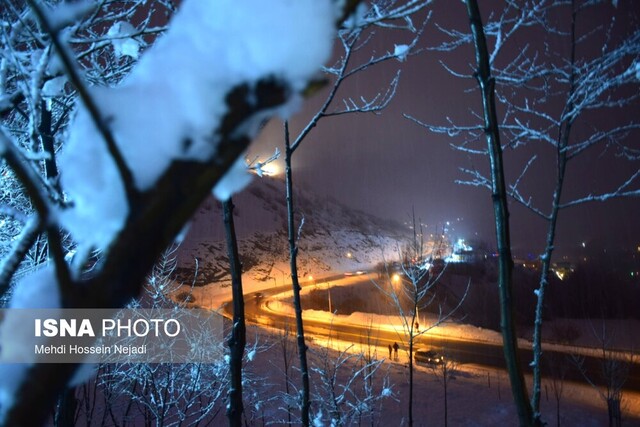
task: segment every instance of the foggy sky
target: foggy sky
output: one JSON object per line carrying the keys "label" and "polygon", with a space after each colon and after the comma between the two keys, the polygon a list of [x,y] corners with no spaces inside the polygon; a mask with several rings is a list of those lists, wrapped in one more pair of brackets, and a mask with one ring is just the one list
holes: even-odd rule
{"label": "foggy sky", "polygon": [[[426,51],[401,63],[395,60],[355,76],[339,93],[338,100],[349,96],[372,95],[382,90],[400,68],[401,78],[397,94],[387,109],[379,115],[367,114],[323,118],[294,155],[294,184],[381,217],[407,221],[413,207],[429,233],[450,220],[453,237],[480,238],[495,247],[491,200],[489,190],[456,184],[454,180],[466,178],[459,167],[475,167],[485,170],[489,159],[455,151],[450,146],[454,139],[432,133],[403,117],[406,113],[424,122],[443,124],[448,116],[464,124],[476,125],[469,111],[481,112],[479,92],[464,93],[477,85],[473,80],[462,81],[448,74],[440,64],[440,59],[460,71],[467,72],[475,62],[472,47],[468,46],[454,53]],[[558,227],[557,254],[574,254],[580,253],[582,242],[629,250],[640,245],[639,199],[628,199],[571,208],[561,212]],[[617,159],[612,151],[599,148],[587,152],[576,162],[569,165],[566,197],[582,196],[616,188],[639,165]],[[552,195],[554,157],[551,148],[527,147],[522,150],[505,150],[506,179],[513,181],[532,153],[539,153],[539,159],[523,183],[536,204],[547,212]],[[545,221],[511,201],[510,205],[513,248],[517,256],[536,256],[542,252],[546,233]],[[433,24],[453,26],[466,31],[466,13],[460,1],[436,8],[423,39],[425,45],[434,45],[440,38]],[[280,120],[272,120],[249,153],[267,153],[277,146],[283,148],[283,126]],[[307,103],[304,110],[290,122],[292,136],[296,135],[324,99],[324,91]],[[639,25],[630,10],[624,9],[625,1],[618,8],[608,7],[603,10],[614,14],[622,31],[629,31]],[[393,51],[394,43],[409,42],[391,31],[384,40],[375,39],[371,46],[378,52]],[[607,117],[591,117],[577,124],[573,132],[584,135],[593,130],[599,120],[616,119]],[[585,16],[582,29],[610,22],[611,16],[600,13]],[[640,109],[628,111],[628,117],[640,117]],[[522,36],[515,40],[521,46],[531,41]],[[637,132],[631,144],[640,149]]]}

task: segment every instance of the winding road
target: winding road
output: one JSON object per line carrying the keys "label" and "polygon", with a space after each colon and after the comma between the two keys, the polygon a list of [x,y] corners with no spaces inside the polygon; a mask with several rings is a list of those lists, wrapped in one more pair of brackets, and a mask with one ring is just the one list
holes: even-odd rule
{"label": "winding road", "polygon": [[[464,339],[450,336],[427,333],[416,338],[415,348],[433,348],[462,364],[472,364],[505,370],[505,364],[502,346],[495,343]],[[543,377],[550,378],[563,376],[562,379],[584,383],[585,379],[574,360],[578,351],[581,355],[580,359],[584,370],[593,383],[606,386],[606,379],[602,375],[604,363],[603,359],[597,356],[597,349],[591,349],[566,346],[554,346],[554,349],[545,349],[544,356],[555,363],[543,363],[542,368]],[[313,319],[304,319],[305,336],[328,337],[357,344],[387,347],[397,342],[402,349],[405,338],[398,332],[384,328],[378,328],[367,325],[357,325]],[[269,305],[275,295],[291,292],[291,285],[286,285],[245,295],[245,315],[247,322],[281,330],[294,328],[295,320],[292,315],[272,310]],[[619,362],[620,366],[626,363],[629,370],[624,386],[626,390],[640,391],[640,367],[636,356],[632,362]],[[525,373],[531,373],[528,363],[534,358],[530,346],[520,348],[520,361]],[[303,287],[320,285],[344,279],[343,275],[327,277],[313,282],[301,283]],[[231,317],[231,304],[224,304],[224,316]],[[629,360],[633,355],[620,353],[621,357]],[[354,284],[370,281],[364,278]]]}

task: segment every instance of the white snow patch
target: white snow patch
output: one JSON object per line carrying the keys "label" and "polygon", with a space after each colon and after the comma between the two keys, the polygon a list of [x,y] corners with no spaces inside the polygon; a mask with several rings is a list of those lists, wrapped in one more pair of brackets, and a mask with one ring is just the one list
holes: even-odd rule
{"label": "white snow patch", "polygon": [[107,33],[107,36],[112,38],[111,43],[113,47],[116,57],[128,56],[134,59],[138,59],[139,55],[140,46],[139,42],[129,36],[135,33],[135,29],[129,22],[115,22],[110,28]]}
{"label": "white snow patch", "polygon": [[324,424],[322,418],[322,411],[318,411],[318,412],[314,418],[313,421],[313,426],[316,427],[324,427]]}
{"label": "white snow patch", "polygon": [[[33,324],[24,322],[24,317],[19,315],[21,309],[60,308],[60,296],[56,281],[55,272],[52,267],[45,267],[24,278],[17,284],[9,306],[10,310],[5,310],[5,316],[0,327],[0,423],[7,411],[13,404],[14,395],[24,380],[26,373],[36,361],[36,356],[33,350],[35,345],[46,343],[47,337],[34,337]],[[21,364],[7,363],[8,360],[23,360]]]}
{"label": "white snow patch", "polygon": [[55,275],[55,270],[51,265],[38,270],[22,279],[16,286],[11,300],[9,306],[10,309],[30,309],[53,308],[59,308],[61,304],[60,294]]}
{"label": "white snow patch", "polygon": [[[259,0],[206,2],[191,0],[183,3],[166,34],[142,56],[136,67],[120,86],[113,88],[94,88],[91,92],[112,132],[126,162],[134,173],[135,186],[142,191],[151,188],[173,160],[209,161],[215,154],[217,141],[214,133],[226,111],[225,97],[233,88],[243,84],[252,84],[266,77],[274,77],[287,82],[296,90],[302,89],[329,56],[332,46],[334,11],[331,1],[303,0],[294,1],[282,0],[264,2]],[[128,206],[120,176],[101,136],[98,132],[84,106],[80,106],[74,122],[70,127],[68,142],[60,158],[61,178],[64,190],[75,206],[61,213],[61,222],[77,242],[100,249],[106,247],[121,228],[128,213]],[[247,183],[245,168],[234,167],[230,173],[243,175],[226,179],[234,185],[218,185],[215,190],[223,199]],[[115,43],[114,48],[122,54],[133,55],[133,47]],[[131,27],[120,22],[112,33],[130,34]],[[250,119],[246,131],[258,129]]]}
{"label": "white snow patch", "polygon": [[405,44],[400,44],[402,45],[394,45],[394,55],[397,59],[398,61],[403,62],[407,59],[407,56],[409,52],[409,46]]}
{"label": "white snow patch", "polygon": [[42,95],[46,97],[54,97],[62,94],[67,80],[66,76],[60,76],[47,81],[43,86]]}

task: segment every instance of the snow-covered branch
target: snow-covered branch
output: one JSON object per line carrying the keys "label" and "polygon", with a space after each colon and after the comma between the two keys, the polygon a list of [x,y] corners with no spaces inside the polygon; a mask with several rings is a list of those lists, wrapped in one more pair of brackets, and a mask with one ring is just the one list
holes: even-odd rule
{"label": "snow-covered branch", "polygon": [[599,194],[590,194],[581,198],[575,199],[561,204],[559,208],[566,208],[590,202],[604,202],[614,198],[640,197],[640,189],[630,189],[631,186],[639,181],[640,174],[640,170],[639,169],[617,188],[611,192]]}
{"label": "snow-covered branch", "polygon": [[[135,46],[118,44],[131,38],[133,31],[114,31],[111,42],[116,50],[114,61],[105,61],[94,52],[78,63],[58,24],[60,16],[51,17],[41,2],[34,2],[23,16],[37,15],[44,32],[24,32],[33,38],[33,45],[45,47],[50,41],[55,47],[57,61],[81,98],[59,161],[62,187],[68,202],[61,206],[54,203],[31,165],[20,154],[20,145],[3,129],[0,152],[23,184],[46,231],[56,269],[39,270],[40,282],[58,290],[63,307],[121,307],[139,294],[145,278],[159,256],[170,245],[214,185],[229,194],[248,181],[242,155],[264,121],[274,115],[290,116],[307,86],[331,52],[336,17],[341,13],[328,1],[213,3],[185,0],[162,38],[147,49],[135,66],[131,68]],[[11,425],[39,425],[71,377],[76,365],[55,366],[28,362],[6,382],[2,381],[4,422]],[[59,226],[64,226],[84,254],[95,248],[102,250],[102,258],[89,274],[74,264],[72,273],[64,259]],[[84,78],[80,65],[99,70],[115,62],[133,71],[126,76],[116,70],[107,80],[115,87],[90,87],[91,76]],[[9,75],[3,80],[2,101],[33,103],[33,93],[16,77]],[[104,29],[133,18],[119,12],[102,14],[99,8],[83,20]],[[27,60],[15,62],[17,73],[29,74]],[[82,31],[83,25],[74,18],[71,31]],[[14,50],[13,57],[28,56],[29,51]],[[37,68],[41,74],[48,68],[42,60]],[[36,302],[43,307],[57,302],[44,300]],[[20,339],[3,332],[2,340]],[[6,65],[10,60],[3,51],[0,60]],[[28,79],[38,87],[45,79]],[[41,110],[29,107],[27,115]],[[112,6],[112,2],[104,1],[97,4]],[[31,46],[15,42],[10,46]]]}
{"label": "snow-covered branch", "polygon": [[417,29],[412,24],[401,29],[408,30],[413,34],[410,43],[401,45],[395,45],[394,49],[380,55],[374,54],[359,63],[353,63],[356,52],[364,49],[375,35],[371,26],[387,26],[382,24],[400,19],[411,23],[410,17],[427,6],[431,1],[421,1],[411,0],[399,6],[391,8],[386,8],[375,2],[369,10],[365,10],[363,4],[353,17],[354,21],[339,33],[339,38],[343,51],[340,57],[333,66],[323,68],[333,81],[323,104],[296,137],[291,146],[292,151],[296,150],[301,143],[322,118],[352,113],[375,113],[384,109],[394,97],[399,81],[399,71],[384,90],[371,97],[361,96],[359,100],[348,98],[343,100],[343,107],[330,110],[339,91],[345,81],[381,63],[396,60],[403,61],[419,52],[416,47],[430,18],[430,13],[425,17]]}
{"label": "snow-covered branch", "polygon": [[115,140],[114,136],[98,106],[94,97],[90,95],[80,75],[72,56],[67,47],[60,38],[58,33],[58,29],[53,26],[49,18],[44,10],[36,0],[29,0],[29,4],[36,15],[41,25],[50,38],[52,43],[55,47],[59,58],[63,65],[65,73],[75,88],[84,106],[88,112],[95,127],[99,132],[107,147],[109,154],[113,159],[116,166],[129,203],[134,203],[137,196],[132,172]]}

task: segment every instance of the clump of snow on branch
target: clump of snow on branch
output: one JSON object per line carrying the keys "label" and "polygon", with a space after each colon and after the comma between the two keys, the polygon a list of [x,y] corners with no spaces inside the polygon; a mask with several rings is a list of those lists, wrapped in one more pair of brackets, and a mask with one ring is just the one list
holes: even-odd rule
{"label": "clump of snow on branch", "polygon": [[44,85],[42,91],[42,95],[46,97],[55,97],[60,95],[64,92],[64,87],[68,79],[64,76],[60,76],[47,81]]}
{"label": "clump of snow on branch", "polygon": [[139,54],[140,44],[135,39],[129,36],[135,33],[135,29],[129,22],[115,22],[110,28],[107,33],[107,36],[111,38],[111,43],[113,47],[116,57],[128,56],[134,59],[138,59]]}
{"label": "clump of snow on branch", "polygon": [[243,158],[240,156],[232,166],[230,171],[222,178],[214,188],[213,191],[214,196],[219,200],[227,200],[236,192],[243,188],[250,183],[252,176],[247,171],[247,166]]}
{"label": "clump of snow on branch", "polygon": [[369,10],[367,6],[363,2],[358,4],[354,13],[345,20],[343,24],[345,28],[350,29],[354,29],[360,26],[364,26],[366,23],[366,16]]}
{"label": "clump of snow on branch", "polygon": [[[225,97],[234,87],[245,84],[251,85],[262,79],[272,77],[285,82],[295,91],[303,89],[330,54],[335,16],[332,2],[311,0],[281,0],[265,2],[260,0],[233,1],[229,0],[210,2],[191,0],[182,4],[169,29],[142,57],[132,72],[119,86],[112,88],[92,88],[91,93],[100,109],[100,114],[111,130],[126,163],[132,171],[136,187],[140,190],[149,189],[174,160],[210,161],[216,154],[215,130],[226,112]],[[78,242],[100,248],[106,247],[121,227],[128,213],[128,205],[119,173],[103,139],[85,108],[80,106],[74,122],[70,127],[67,146],[60,159],[63,187],[73,206],[59,215],[64,226]],[[248,183],[246,168],[236,165],[224,182],[216,187],[216,196],[224,199]],[[117,54],[133,56],[132,46],[120,44],[113,39]],[[131,27],[122,22],[113,32],[121,36],[131,34]],[[291,106],[299,104],[292,99],[280,114],[290,114]],[[242,130],[252,137],[258,126],[248,126]],[[130,38],[120,40],[125,44]]]}
{"label": "clump of snow on branch", "polygon": [[316,415],[313,420],[313,426],[316,427],[323,427],[325,426],[323,422],[323,416],[322,411],[319,411]]}
{"label": "clump of snow on branch", "polygon": [[400,44],[402,45],[394,45],[394,55],[397,59],[398,61],[403,62],[407,59],[407,56],[409,52],[409,46],[405,44]]}
{"label": "clump of snow on branch", "polygon": [[391,397],[393,396],[393,392],[391,388],[389,387],[384,387],[381,392],[381,396],[384,397]]}

